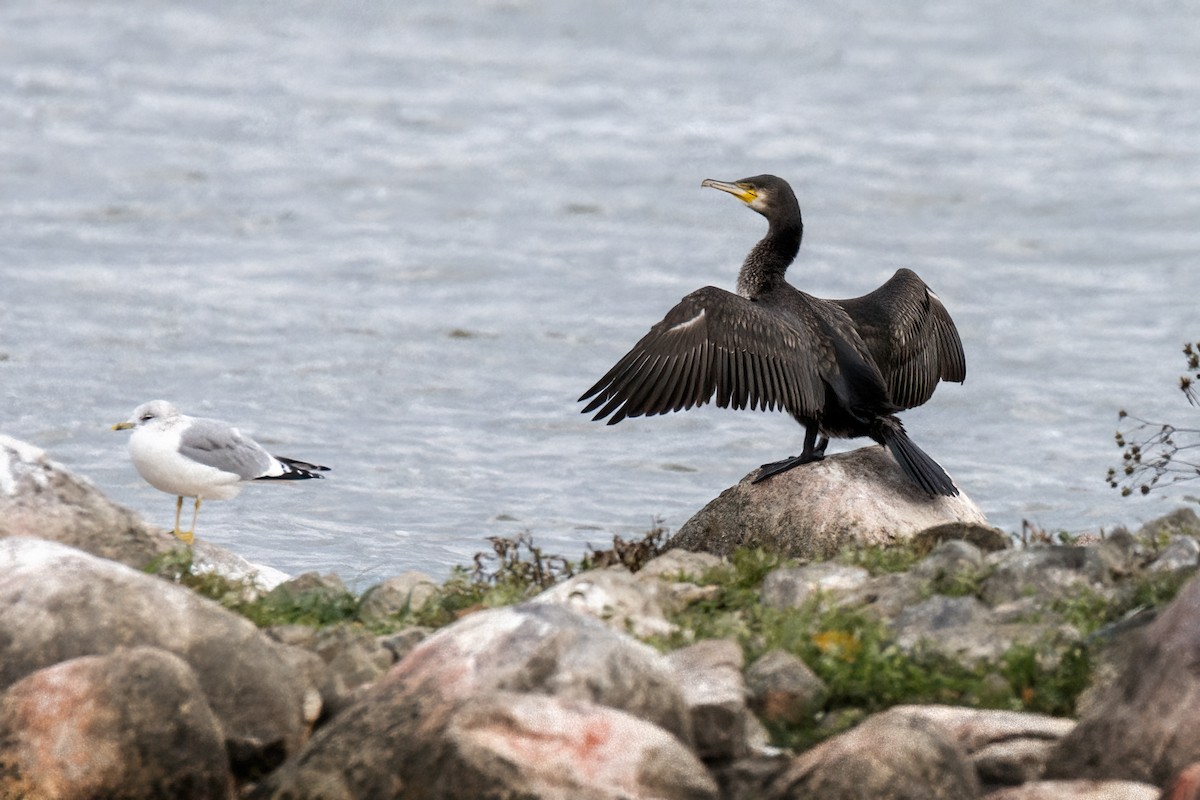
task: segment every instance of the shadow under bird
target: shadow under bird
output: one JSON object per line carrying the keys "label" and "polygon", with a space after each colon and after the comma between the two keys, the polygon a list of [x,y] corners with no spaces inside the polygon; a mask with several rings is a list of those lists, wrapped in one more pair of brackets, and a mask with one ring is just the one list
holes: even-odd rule
{"label": "shadow under bird", "polygon": [[[202,499],[229,500],[239,493],[243,482],[318,479],[328,467],[271,455],[257,443],[226,422],[181,414],[172,404],[164,400],[154,400],[138,406],[128,420],[114,424],[112,430],[134,429],[129,441],[129,455],[141,477],[156,489],[177,496],[174,534],[188,544],[193,544],[196,520]],[[180,515],[184,497],[196,498],[191,529],[185,532],[180,530]]]}
{"label": "shadow under bird", "polygon": [[931,495],[955,496],[959,492],[945,471],[910,439],[895,413],[927,402],[940,380],[962,382],[965,378],[965,359],[957,329],[939,298],[911,269],[900,269],[878,289],[861,297],[829,301],[801,292],[785,280],[785,272],[798,254],[804,229],[799,204],[789,184],[774,175],[761,175],[731,182],[706,179],[701,185],[729,193],[768,220],[768,232],[747,254],[737,280],[736,294],[710,285],[688,294],[592,387],[579,398],[590,403],[582,411],[614,425],[625,418],[683,410],[715,400],[720,407],[786,411],[806,429],[801,455],[763,465],[753,483],[823,457],[829,438],[869,437],[888,448],[908,478]]}

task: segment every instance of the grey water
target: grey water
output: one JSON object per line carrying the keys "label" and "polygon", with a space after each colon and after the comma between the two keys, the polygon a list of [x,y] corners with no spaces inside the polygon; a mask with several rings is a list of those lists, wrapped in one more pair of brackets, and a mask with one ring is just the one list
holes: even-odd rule
{"label": "grey water", "polygon": [[331,570],[360,585],[412,568],[440,575],[488,547],[486,536],[529,532],[542,548],[573,557],[662,523],[671,530],[758,464],[798,452],[802,430],[785,416],[708,408],[605,427],[581,416],[576,398],[684,294],[707,283],[731,289],[743,255],[764,231],[763,219],[699,182],[773,172],[793,182],[805,213],[806,239],[790,280],[813,295],[847,298],[875,288],[901,265],[917,269],[955,315],[968,357],[967,383],[943,385],[928,405],[903,415],[908,430],[1001,528],[1085,531],[1141,522],[1187,501],[1182,489],[1123,499],[1103,479],[1121,455],[1112,438],[1119,408],[1182,424],[1200,421],[1174,386],[1184,366],[1179,347],[1200,334],[1200,5],[1181,1],[1059,3],[938,0],[635,4],[575,0],[160,2],[149,0],[6,0],[0,21],[0,432],[30,441],[157,525],[170,526],[175,502],[139,480],[111,424],[153,397],[234,423],[278,454],[331,465],[330,479],[289,486],[250,486],[236,499],[203,506],[197,535],[284,571]]}

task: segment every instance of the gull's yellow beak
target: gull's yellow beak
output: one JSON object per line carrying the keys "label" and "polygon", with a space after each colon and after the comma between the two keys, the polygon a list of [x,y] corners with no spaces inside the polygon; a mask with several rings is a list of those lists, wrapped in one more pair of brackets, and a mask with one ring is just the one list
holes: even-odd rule
{"label": "gull's yellow beak", "polygon": [[112,425],[111,428],[113,431],[117,431],[131,429],[135,427],[134,423],[127,421],[123,421]]}
{"label": "gull's yellow beak", "polygon": [[740,184],[714,180],[712,179],[706,179],[701,184],[702,188],[714,188],[731,194],[748,204],[757,199],[757,194],[754,189]]}

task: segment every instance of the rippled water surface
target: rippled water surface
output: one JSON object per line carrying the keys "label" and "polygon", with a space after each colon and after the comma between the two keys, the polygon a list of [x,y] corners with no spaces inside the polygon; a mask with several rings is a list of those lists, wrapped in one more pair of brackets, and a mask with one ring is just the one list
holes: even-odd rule
{"label": "rippled water surface", "polygon": [[908,429],[1000,526],[1079,530],[1143,520],[1175,506],[1182,492],[1122,500],[1102,479],[1120,453],[1111,441],[1119,407],[1184,422],[1197,418],[1175,387],[1182,342],[1200,335],[1200,8],[1189,2],[1002,3],[898,2],[619,4],[578,2],[106,2],[11,0],[0,6],[0,281],[0,431],[31,441],[159,525],[170,525],[174,502],[140,481],[111,425],[144,400],[165,396],[192,413],[230,419],[277,453],[332,465],[330,481],[250,488],[235,500],[203,507],[199,534],[287,572],[330,568],[359,583],[415,567],[440,574],[486,546],[483,536],[528,531],[547,549],[573,555],[662,521],[671,529],[755,465],[796,452],[803,432],[785,416],[703,410],[603,427],[581,416],[575,399],[685,292],[709,283],[731,288],[743,254],[764,231],[763,220],[699,181],[774,172],[793,181],[805,212],[806,243],[790,279],[822,297],[861,295],[902,266],[914,267],[939,293],[957,320],[969,360],[966,385],[944,385],[926,407],[904,414]]}

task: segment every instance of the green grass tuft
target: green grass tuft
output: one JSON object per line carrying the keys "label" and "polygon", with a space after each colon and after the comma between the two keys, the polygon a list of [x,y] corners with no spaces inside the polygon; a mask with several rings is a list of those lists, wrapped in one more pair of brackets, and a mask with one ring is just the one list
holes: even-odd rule
{"label": "green grass tuft", "polygon": [[[721,588],[714,597],[696,603],[669,618],[681,630],[650,642],[666,651],[708,638],[732,638],[740,643],[749,664],[770,650],[783,649],[799,657],[826,683],[829,693],[823,709],[802,725],[767,724],[775,745],[805,748],[856,723],[865,715],[904,703],[942,703],[1069,715],[1091,672],[1086,651],[1078,646],[1058,655],[1049,642],[1045,647],[1015,646],[994,662],[967,666],[935,652],[904,652],[895,643],[886,624],[863,610],[838,607],[819,596],[797,609],[771,609],[761,603],[759,586],[767,573],[791,562],[771,554],[753,550],[735,552],[728,566],[711,571],[701,582]],[[838,561],[872,566],[883,571],[908,561],[910,557],[882,558],[874,553]],[[962,587],[965,594],[976,587],[967,580]]]}
{"label": "green grass tuft", "polygon": [[906,540],[890,544],[866,546],[845,551],[836,556],[834,560],[838,563],[865,568],[872,575],[902,572],[908,571],[928,554],[927,550],[914,540]]}
{"label": "green grass tuft", "polygon": [[178,548],[153,561],[144,571],[189,588],[200,595],[217,602],[227,609],[245,617],[259,627],[289,624],[323,626],[356,619],[360,602],[359,598],[349,592],[324,589],[292,592],[280,587],[263,595],[251,581],[234,581],[213,572],[199,572],[195,570],[190,549]]}
{"label": "green grass tuft", "polygon": [[1072,645],[1048,663],[1045,653],[1029,645],[1016,645],[1001,657],[1000,671],[1014,690],[1022,710],[1057,716],[1069,716],[1074,713],[1076,700],[1089,683],[1092,671],[1091,657],[1083,645]]}
{"label": "green grass tuft", "polygon": [[1163,606],[1172,601],[1184,584],[1196,574],[1193,570],[1182,570],[1153,573],[1148,573],[1137,581],[1129,602],[1129,609],[1145,606]]}

